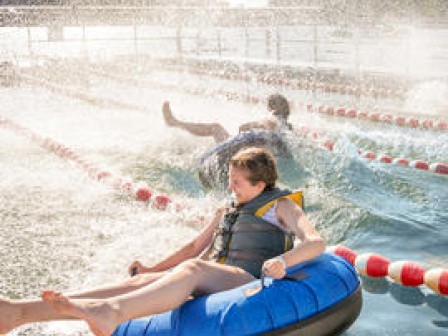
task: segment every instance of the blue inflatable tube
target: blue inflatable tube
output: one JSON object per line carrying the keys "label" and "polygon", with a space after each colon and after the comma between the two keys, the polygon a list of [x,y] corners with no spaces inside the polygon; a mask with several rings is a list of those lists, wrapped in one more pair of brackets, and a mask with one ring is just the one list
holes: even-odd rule
{"label": "blue inflatable tube", "polygon": [[313,260],[288,269],[288,279],[270,280],[266,287],[262,289],[258,280],[234,289],[197,298],[187,302],[175,310],[141,319],[132,320],[122,324],[115,330],[113,336],[143,336],[150,335],[167,336],[172,335],[187,336],[230,336],[263,334],[268,335],[332,335],[340,333],[351,325],[360,313],[362,302],[360,283],[355,269],[343,259],[328,252]]}

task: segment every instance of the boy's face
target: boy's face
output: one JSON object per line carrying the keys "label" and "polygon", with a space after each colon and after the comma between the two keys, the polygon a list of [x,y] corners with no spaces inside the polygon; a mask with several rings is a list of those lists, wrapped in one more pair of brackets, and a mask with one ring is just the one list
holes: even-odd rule
{"label": "boy's face", "polygon": [[247,177],[247,173],[244,169],[237,168],[230,166],[229,171],[229,176],[228,187],[233,193],[238,204],[244,204],[250,201],[257,196],[264,190],[265,186],[265,182],[258,182],[253,186]]}

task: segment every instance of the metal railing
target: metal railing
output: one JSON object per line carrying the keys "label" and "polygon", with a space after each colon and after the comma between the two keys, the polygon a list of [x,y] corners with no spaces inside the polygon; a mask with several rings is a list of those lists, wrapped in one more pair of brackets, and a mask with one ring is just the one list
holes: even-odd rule
{"label": "metal railing", "polygon": [[[30,7],[15,7],[15,18],[19,21],[15,27],[0,28],[0,49],[27,58],[43,55],[51,57],[98,57],[128,54],[137,56],[168,57],[182,59],[193,57],[203,59],[231,60],[318,69],[328,69],[350,74],[360,78],[366,73],[388,73],[395,76],[426,78],[441,78],[448,72],[448,28],[440,27],[434,30],[421,28],[420,40],[415,40],[415,27],[408,25],[377,24],[366,26],[355,24],[349,21],[336,25],[325,22],[323,13],[314,7],[296,8],[269,8],[253,9],[180,7],[174,8],[128,6],[115,7],[87,6],[76,8],[65,6]],[[22,21],[19,14],[22,9],[28,11]],[[39,16],[39,20],[30,19],[30,15]],[[10,8],[0,8],[3,15]]]}

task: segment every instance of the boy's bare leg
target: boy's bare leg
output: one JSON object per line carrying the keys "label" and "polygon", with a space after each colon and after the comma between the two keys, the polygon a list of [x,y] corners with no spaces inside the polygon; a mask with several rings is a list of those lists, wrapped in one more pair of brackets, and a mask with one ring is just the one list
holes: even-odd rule
{"label": "boy's bare leg", "polygon": [[192,293],[212,293],[233,288],[254,280],[253,276],[238,268],[195,259],[182,263],[166,276],[155,282],[133,292],[108,299],[93,300],[89,299],[72,299],[55,292],[48,291],[43,293],[43,299],[53,304],[55,309],[59,310],[61,314],[71,315],[86,321],[95,335],[111,335],[118,325],[127,320],[168,311],[177,307],[187,300]]}
{"label": "boy's bare leg", "polygon": [[[75,317],[64,314],[57,310],[55,310],[53,305],[49,304],[41,299],[21,300],[12,300],[0,299],[0,334],[4,334],[26,323],[42,322],[54,320],[65,320],[72,319]],[[68,297],[75,299],[87,298],[98,299],[102,299],[125,294],[143,287],[161,278],[166,272],[158,273],[143,273],[117,284],[107,285],[86,291],[68,294]]]}

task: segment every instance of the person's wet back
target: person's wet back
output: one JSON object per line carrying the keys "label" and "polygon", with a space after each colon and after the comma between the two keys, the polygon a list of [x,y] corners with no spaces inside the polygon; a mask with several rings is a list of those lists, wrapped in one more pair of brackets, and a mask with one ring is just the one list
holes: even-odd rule
{"label": "person's wet back", "polygon": [[283,95],[277,94],[273,94],[267,97],[267,110],[269,114],[266,118],[241,124],[239,127],[239,134],[233,137],[229,133],[220,123],[198,123],[182,121],[173,116],[169,103],[165,102],[162,108],[165,122],[170,127],[178,128],[186,131],[196,136],[205,137],[213,137],[217,145],[202,155],[198,161],[198,173],[199,179],[203,186],[210,189],[212,188],[219,189],[224,188],[228,177],[228,167],[227,163],[232,156],[243,148],[251,146],[264,147],[273,153],[277,159],[283,159],[292,160],[292,155],[289,148],[286,137],[287,133],[292,130],[292,126],[288,121],[290,114],[290,106],[288,101]]}

